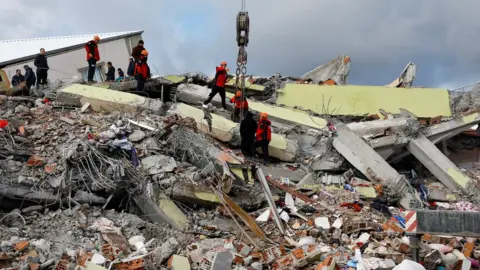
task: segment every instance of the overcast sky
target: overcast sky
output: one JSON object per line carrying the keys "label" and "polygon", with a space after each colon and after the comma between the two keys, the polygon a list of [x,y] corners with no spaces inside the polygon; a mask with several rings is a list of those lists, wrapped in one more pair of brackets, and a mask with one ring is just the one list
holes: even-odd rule
{"label": "overcast sky", "polygon": [[[247,7],[251,21],[248,73],[268,76],[276,72],[286,75],[298,76],[315,67],[343,54],[351,56],[352,64],[349,80],[349,84],[385,85],[395,79],[410,60],[417,64],[417,78],[414,84],[429,87],[457,87],[480,80],[480,22],[478,18],[480,0],[404,0],[400,1],[366,0],[247,0]],[[150,62],[162,74],[182,73],[186,71],[200,71],[211,74],[215,66],[225,59],[233,69],[237,51],[235,36],[235,17],[240,8],[240,0],[138,0],[132,1],[114,0],[1,0],[0,11],[0,40],[34,37],[140,30],[146,31],[143,36],[150,54]]]}

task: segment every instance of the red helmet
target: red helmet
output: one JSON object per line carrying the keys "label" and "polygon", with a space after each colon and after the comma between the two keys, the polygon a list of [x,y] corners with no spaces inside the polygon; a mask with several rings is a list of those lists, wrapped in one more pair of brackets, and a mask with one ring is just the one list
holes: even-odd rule
{"label": "red helmet", "polygon": [[227,66],[227,64],[224,60],[222,63],[221,61],[221,66]]}

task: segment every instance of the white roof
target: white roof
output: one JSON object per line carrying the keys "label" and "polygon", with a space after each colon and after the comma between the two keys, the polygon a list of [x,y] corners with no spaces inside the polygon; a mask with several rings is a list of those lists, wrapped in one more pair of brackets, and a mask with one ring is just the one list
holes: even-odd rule
{"label": "white roof", "polygon": [[60,49],[85,43],[92,39],[96,34],[102,39],[109,38],[142,32],[140,31],[128,31],[126,32],[117,32],[93,34],[77,35],[67,36],[47,37],[11,40],[4,40],[0,41],[0,63],[17,59],[39,53],[40,48],[45,48],[46,52],[50,51]]}

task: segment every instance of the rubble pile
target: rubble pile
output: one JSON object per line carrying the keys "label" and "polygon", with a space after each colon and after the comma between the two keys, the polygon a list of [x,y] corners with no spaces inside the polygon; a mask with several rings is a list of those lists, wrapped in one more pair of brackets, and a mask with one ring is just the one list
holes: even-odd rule
{"label": "rubble pile", "polygon": [[[106,89],[78,84],[68,85],[46,97],[0,96],[0,107],[0,269],[301,269],[465,269],[479,267],[478,226],[473,225],[479,220],[478,172],[461,168],[447,158],[445,149],[438,149],[436,143],[446,147],[459,135],[480,122],[480,115],[470,108],[467,115],[423,119],[404,109],[399,115],[381,110],[385,119],[331,114],[316,114],[286,106],[274,106],[266,102],[282,85],[295,78],[282,78],[279,74],[268,79],[251,78],[251,83],[271,89],[258,94],[254,85],[250,91],[250,108],[255,113],[267,111],[272,122],[271,164],[261,166],[259,157],[245,157],[238,148],[240,137],[237,123],[229,120],[226,111],[200,108],[200,101],[208,92],[209,79],[201,73],[188,73],[183,75],[153,78],[147,91],[158,92],[160,100],[128,93],[135,81],[113,82]],[[219,104],[217,96],[212,102]]]}

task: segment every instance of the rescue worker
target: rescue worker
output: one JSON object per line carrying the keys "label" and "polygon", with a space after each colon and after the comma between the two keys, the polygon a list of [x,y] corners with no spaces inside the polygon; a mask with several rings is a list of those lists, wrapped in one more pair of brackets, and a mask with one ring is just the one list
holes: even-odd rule
{"label": "rescue worker", "polygon": [[140,57],[143,50],[147,50],[144,47],[144,41],[142,40],[140,40],[137,45],[137,46],[132,49],[132,51],[131,55],[134,59],[136,61],[140,60]]}
{"label": "rescue worker", "polygon": [[86,43],[84,47],[86,51],[87,55],[88,68],[88,72],[87,79],[89,83],[93,82],[93,78],[95,73],[96,68],[96,64],[100,59],[100,57],[98,47],[98,42],[100,41],[100,37],[98,36],[94,36],[93,40],[90,41]]}
{"label": "rescue worker", "polygon": [[12,78],[11,82],[13,87],[14,87],[25,81],[25,77],[22,74],[20,69],[18,69],[17,68],[16,73]]}
{"label": "rescue worker", "polygon": [[231,120],[237,123],[240,121],[240,113],[242,109],[243,109],[243,111],[244,115],[247,110],[248,112],[248,102],[247,100],[243,98],[242,91],[238,89],[235,95],[235,96],[230,99],[230,103],[234,103],[234,109],[231,116]]}
{"label": "rescue worker", "polygon": [[35,85],[36,79],[35,73],[33,72],[32,68],[27,65],[24,66],[25,72],[25,80],[27,88],[29,91],[31,88],[31,86]]}
{"label": "rescue worker", "polygon": [[130,57],[129,60],[129,65],[127,69],[127,74],[129,77],[133,77],[134,76],[135,68],[135,62],[133,57]]}
{"label": "rescue worker", "polygon": [[268,147],[271,140],[271,122],[268,118],[268,114],[264,112],[261,112],[256,133],[256,140],[254,144],[254,149],[261,147],[263,155],[264,163],[266,166],[269,159]]}
{"label": "rescue worker", "polygon": [[255,152],[253,147],[254,145],[256,132],[258,127],[257,122],[253,119],[253,115],[250,111],[246,111],[244,119],[242,120],[240,124],[241,146],[241,150],[244,155],[246,155],[253,156]]}
{"label": "rescue worker", "polygon": [[147,63],[148,56],[148,52],[145,50],[143,50],[138,61],[136,63],[134,76],[137,81],[137,88],[136,90],[140,92],[144,90],[144,86],[146,81],[150,76],[150,69]]}
{"label": "rescue worker", "polygon": [[111,62],[107,62],[107,66],[108,70],[106,74],[106,80],[109,81],[115,81],[115,69],[112,64]]}
{"label": "rescue worker", "polygon": [[225,99],[226,98],[225,85],[228,79],[228,74],[226,73],[230,70],[227,67],[227,63],[222,61],[221,65],[216,67],[216,74],[214,80],[214,84],[207,100],[204,101],[203,106],[204,108],[208,108],[207,104],[208,105],[217,93],[219,93],[222,100],[222,105],[223,109],[227,110]]}
{"label": "rescue worker", "polygon": [[44,86],[47,84],[48,72],[49,68],[47,60],[47,57],[45,56],[46,52],[44,48],[41,48],[39,53],[36,57],[34,61],[34,65],[37,67],[36,71],[37,82],[36,86],[38,90],[39,86],[40,85]]}

